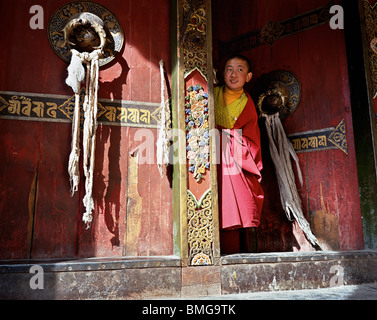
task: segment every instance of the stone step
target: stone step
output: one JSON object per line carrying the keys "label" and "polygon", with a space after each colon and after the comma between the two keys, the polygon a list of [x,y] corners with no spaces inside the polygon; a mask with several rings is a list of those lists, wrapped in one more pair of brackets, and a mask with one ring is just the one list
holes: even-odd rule
{"label": "stone step", "polygon": [[301,252],[238,254],[221,257],[214,266],[183,266],[180,258],[174,256],[150,257],[99,258],[56,260],[18,260],[0,261],[0,299],[159,299],[188,299],[202,297],[221,297],[259,292],[274,292],[328,288],[351,285],[357,285],[377,282],[377,251],[365,250],[361,251],[329,252]]}

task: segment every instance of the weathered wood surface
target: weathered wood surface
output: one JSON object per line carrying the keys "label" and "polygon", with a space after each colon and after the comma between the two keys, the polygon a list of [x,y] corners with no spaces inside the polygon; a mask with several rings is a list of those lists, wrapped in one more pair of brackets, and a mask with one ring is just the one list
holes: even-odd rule
{"label": "weathered wood surface", "polygon": [[[161,178],[155,163],[140,164],[135,161],[143,155],[134,151],[146,138],[141,141],[134,140],[139,128],[98,125],[97,131],[96,158],[93,193],[95,202],[95,219],[91,228],[87,230],[80,220],[83,212],[82,199],[84,193],[83,174],[78,193],[71,198],[67,168],[71,142],[71,125],[66,123],[55,123],[6,120],[2,119],[0,127],[0,157],[1,162],[0,179],[0,259],[83,257],[135,255],[173,255],[172,207],[172,195],[169,174]],[[170,78],[170,1],[161,1],[133,0],[108,2],[103,0],[97,2],[108,8],[119,20],[123,28],[125,39],[124,48],[111,63],[100,69],[99,98],[160,103],[160,82],[159,61],[164,60],[167,74]],[[67,75],[67,64],[54,53],[49,44],[46,32],[49,17],[61,6],[68,2],[61,0],[52,2],[45,0],[38,3],[44,10],[44,30],[32,30],[29,26],[29,21],[32,16],[29,11],[31,5],[26,1],[13,2],[8,0],[0,2],[0,10],[5,16],[0,22],[0,26],[10,30],[4,35],[0,55],[2,70],[0,77],[0,91],[26,92],[44,94],[73,95],[72,91],[64,82]],[[153,138],[151,152],[155,158],[156,152],[155,143],[157,135],[157,129],[144,129],[146,135]]]}

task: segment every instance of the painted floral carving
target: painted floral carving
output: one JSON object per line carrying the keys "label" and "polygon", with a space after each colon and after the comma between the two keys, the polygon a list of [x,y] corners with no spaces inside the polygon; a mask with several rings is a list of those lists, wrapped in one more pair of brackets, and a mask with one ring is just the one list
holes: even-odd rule
{"label": "painted floral carving", "polygon": [[204,92],[203,87],[198,85],[188,87],[187,92],[185,110],[186,114],[187,148],[187,158],[189,162],[189,170],[197,181],[198,183],[203,177],[203,175],[210,166],[209,159],[209,138],[208,113],[208,94]]}

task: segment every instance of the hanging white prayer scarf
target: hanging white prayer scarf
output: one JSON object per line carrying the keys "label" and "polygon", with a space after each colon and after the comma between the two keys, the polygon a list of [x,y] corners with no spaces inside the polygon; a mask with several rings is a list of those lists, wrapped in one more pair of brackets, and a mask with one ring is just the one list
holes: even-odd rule
{"label": "hanging white prayer scarf", "polygon": [[274,164],[280,192],[281,202],[288,219],[291,221],[296,220],[299,226],[302,230],[311,244],[316,247],[320,247],[319,242],[312,232],[310,226],[303,213],[301,201],[296,187],[295,178],[290,157],[292,157],[295,161],[300,182],[302,185],[302,176],[298,161],[299,161],[294,149],[288,138],[287,138],[278,113],[270,115],[263,113],[260,115],[266,119],[266,127],[269,140],[269,147],[272,159]]}
{"label": "hanging white prayer scarf", "polygon": [[66,83],[71,86],[75,94],[75,107],[72,128],[72,138],[71,153],[69,159],[68,169],[71,185],[71,196],[78,190],[80,175],[79,165],[80,149],[80,83],[83,79],[85,74],[82,63],[86,63],[86,80],[85,97],[83,106],[84,114],[83,139],[83,162],[85,181],[85,195],[83,201],[86,211],[83,215],[83,220],[89,228],[93,219],[92,211],[94,210],[94,202],[92,196],[93,180],[95,157],[95,151],[97,120],[98,83],[99,69],[99,59],[101,55],[101,50],[99,49],[89,53],[85,52],[81,53],[76,50],[72,49],[72,55],[71,62],[68,68],[68,76]]}
{"label": "hanging white prayer scarf", "polygon": [[75,105],[73,117],[72,122],[72,133],[71,152],[69,158],[68,168],[68,172],[70,177],[71,189],[71,197],[77,191],[80,179],[79,163],[80,153],[80,146],[79,148],[80,140],[80,82],[85,78],[85,72],[81,55],[77,50],[71,49],[72,56],[71,61],[68,67],[68,76],[66,80],[66,84],[70,86],[73,90],[75,94]]}
{"label": "hanging white prayer scarf", "polygon": [[164,62],[161,60],[159,64],[160,65],[161,87],[161,118],[158,138],[157,143],[157,165],[161,176],[163,175],[162,168],[163,170],[163,165],[169,163],[169,140],[167,132],[167,123],[170,117],[169,110],[166,106],[165,99],[165,87],[164,66]]}

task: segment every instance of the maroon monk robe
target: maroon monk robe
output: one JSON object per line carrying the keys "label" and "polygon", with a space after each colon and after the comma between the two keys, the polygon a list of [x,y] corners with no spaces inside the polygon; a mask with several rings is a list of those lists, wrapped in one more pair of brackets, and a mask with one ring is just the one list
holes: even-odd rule
{"label": "maroon monk robe", "polygon": [[261,171],[263,167],[261,153],[260,132],[258,124],[258,117],[255,106],[249,94],[245,92],[248,98],[248,102],[235,123],[233,129],[226,129],[220,126],[217,127],[221,132],[221,141],[220,145],[221,153],[221,162],[219,166],[218,176],[220,201],[219,205],[220,213],[220,225],[222,229],[231,229],[255,227],[259,227],[264,198],[264,194],[261,185]]}

